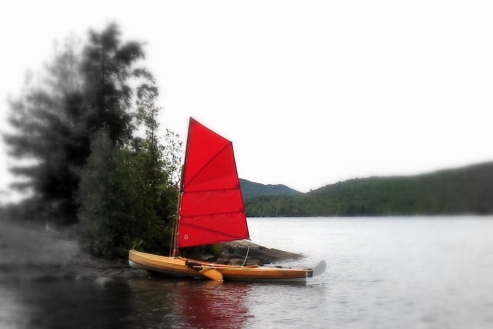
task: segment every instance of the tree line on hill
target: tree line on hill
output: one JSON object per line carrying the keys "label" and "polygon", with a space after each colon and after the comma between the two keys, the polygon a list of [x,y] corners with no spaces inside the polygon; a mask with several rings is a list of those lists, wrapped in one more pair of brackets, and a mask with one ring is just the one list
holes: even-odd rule
{"label": "tree line on hill", "polygon": [[458,169],[441,171],[422,175],[403,177],[374,177],[362,179],[354,179],[326,186],[308,193],[295,196],[281,195],[268,195],[245,198],[248,217],[303,217],[326,216],[377,216],[400,215],[447,215],[470,214],[493,214],[493,163],[485,163]]}
{"label": "tree line on hill", "polygon": [[286,186],[281,184],[271,185],[272,184],[267,185],[259,183],[252,182],[248,180],[240,178],[240,182],[243,196],[244,199],[246,199],[257,196],[278,195],[301,195],[302,193]]}

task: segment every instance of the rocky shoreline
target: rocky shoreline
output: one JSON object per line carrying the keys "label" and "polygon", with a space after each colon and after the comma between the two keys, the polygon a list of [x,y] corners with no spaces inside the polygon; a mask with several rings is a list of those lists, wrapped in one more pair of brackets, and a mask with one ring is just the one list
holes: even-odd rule
{"label": "rocky shoreline", "polygon": [[[0,220],[0,274],[0,283],[18,283],[62,280],[85,281],[93,281],[94,285],[103,286],[123,283],[127,280],[147,278],[151,275],[146,270],[134,269],[129,266],[127,261],[110,261],[92,257],[81,249],[74,237],[69,234],[56,231],[47,226],[41,226],[37,224],[15,223],[10,221]],[[301,255],[258,245],[247,240],[241,240],[228,243],[221,244],[221,252],[218,257],[205,253],[189,254],[190,258],[222,264],[243,265],[250,265],[254,264],[263,265],[288,260],[301,258]]]}

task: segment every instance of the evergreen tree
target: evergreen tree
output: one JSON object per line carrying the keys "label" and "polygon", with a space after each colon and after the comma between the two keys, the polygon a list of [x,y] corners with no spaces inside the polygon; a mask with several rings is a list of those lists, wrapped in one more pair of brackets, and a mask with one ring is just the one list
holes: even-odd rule
{"label": "evergreen tree", "polygon": [[134,79],[141,79],[140,83],[137,87],[141,97],[144,90],[153,90],[155,81],[152,75],[147,69],[134,67],[136,63],[146,56],[140,43],[134,42],[121,43],[119,30],[116,24],[110,24],[102,33],[90,32],[89,43],[84,49],[81,67],[84,80],[84,95],[88,112],[86,124],[88,132],[93,133],[102,128],[106,129],[113,144],[117,143],[121,146],[130,139],[135,128],[132,120],[133,116],[133,111],[132,101],[135,96],[131,86]]}
{"label": "evergreen tree", "polygon": [[12,187],[22,190],[32,191],[37,204],[43,204],[42,209],[38,209],[47,216],[54,214],[63,221],[70,221],[75,213],[75,205],[73,201],[73,194],[77,187],[78,181],[76,170],[84,163],[80,159],[88,155],[84,150],[83,144],[89,141],[78,133],[83,130],[80,124],[82,115],[81,106],[82,81],[79,70],[78,42],[73,37],[68,39],[62,51],[57,50],[51,63],[47,65],[40,75],[38,80],[28,79],[23,93],[17,100],[10,100],[11,111],[9,121],[15,132],[8,134],[4,134],[4,139],[9,148],[10,155],[21,160],[18,165],[10,169],[14,174],[28,178],[17,183]]}
{"label": "evergreen tree", "polygon": [[[178,156],[181,146],[175,135],[168,132],[165,143],[168,147],[164,147],[158,135],[158,124],[156,120],[159,109],[154,106],[154,99],[158,96],[157,88],[142,88],[138,90],[139,98],[137,112],[137,122],[145,127],[145,138],[134,138],[130,144],[121,147],[117,144],[113,145],[109,137],[109,133],[104,129],[95,135],[92,151],[87,164],[83,171],[79,195],[82,207],[79,215],[82,235],[88,248],[93,254],[110,258],[125,257],[129,248],[137,248],[153,252],[165,252],[169,249],[171,225],[170,219],[176,210],[177,186],[172,179],[173,171],[182,159]],[[166,158],[166,152],[173,151],[176,158]]]}
{"label": "evergreen tree", "polygon": [[91,31],[89,40],[82,52],[73,38],[66,44],[64,49],[56,54],[53,60],[42,73],[42,81],[38,84],[29,83],[26,87],[26,91],[17,99],[10,102],[11,110],[9,121],[16,132],[3,135],[6,143],[9,147],[10,155],[20,160],[27,160],[12,168],[12,173],[28,178],[13,186],[19,189],[31,191],[33,196],[42,205],[45,216],[58,219],[60,223],[75,223],[77,210],[76,195],[80,181],[79,173],[89,157],[91,135],[104,127],[112,144],[122,146],[130,140],[135,127],[133,120],[135,109],[131,106],[137,96],[129,85],[134,82],[141,94],[154,88],[154,79],[146,69],[134,66],[144,57],[142,45],[136,42],[121,43],[119,28],[113,23],[100,33]]}

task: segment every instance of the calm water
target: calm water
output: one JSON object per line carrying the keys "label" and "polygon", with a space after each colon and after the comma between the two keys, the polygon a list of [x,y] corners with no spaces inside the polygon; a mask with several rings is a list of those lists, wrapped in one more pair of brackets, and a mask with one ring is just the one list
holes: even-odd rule
{"label": "calm water", "polygon": [[293,264],[312,265],[324,258],[328,265],[326,273],[309,281],[306,285],[295,284],[219,283],[204,281],[185,281],[154,279],[129,281],[128,285],[98,289],[90,283],[75,282],[35,283],[0,287],[0,328],[9,328],[266,328],[493,328],[493,217],[419,217],[415,218],[345,218],[249,219],[250,233],[253,241],[265,246],[303,253],[307,257]]}

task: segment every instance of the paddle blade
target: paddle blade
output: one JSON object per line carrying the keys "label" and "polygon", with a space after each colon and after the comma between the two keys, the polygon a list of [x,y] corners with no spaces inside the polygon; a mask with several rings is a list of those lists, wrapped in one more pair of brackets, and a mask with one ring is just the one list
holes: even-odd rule
{"label": "paddle blade", "polygon": [[211,268],[204,268],[201,270],[199,270],[199,273],[210,279],[214,281],[223,281],[223,276],[218,270]]}
{"label": "paddle blade", "polygon": [[323,260],[322,260],[313,268],[313,272],[312,276],[316,276],[320,275],[324,273],[326,268],[326,262]]}

